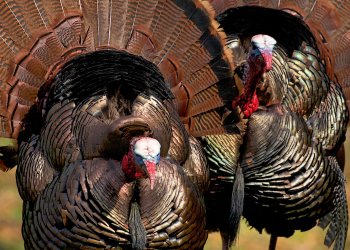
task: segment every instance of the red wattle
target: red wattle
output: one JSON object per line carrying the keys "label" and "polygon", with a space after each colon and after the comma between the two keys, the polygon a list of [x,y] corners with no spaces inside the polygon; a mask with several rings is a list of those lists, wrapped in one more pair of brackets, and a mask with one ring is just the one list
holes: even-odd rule
{"label": "red wattle", "polygon": [[151,190],[153,189],[155,180],[156,172],[156,163],[152,161],[146,161],[146,163],[145,163],[149,177],[150,181],[150,186]]}
{"label": "red wattle", "polygon": [[272,69],[272,55],[270,53],[262,52],[262,55],[266,64],[264,71],[266,71],[266,72]]}
{"label": "red wattle", "polygon": [[258,108],[259,106],[259,100],[257,95],[255,91],[254,93],[251,101],[252,108],[254,113]]}
{"label": "red wattle", "polygon": [[144,172],[138,167],[134,164],[133,165],[132,154],[130,151],[128,154],[124,155],[121,163],[123,172],[124,172],[127,177],[134,180],[135,179],[145,178],[146,176]]}
{"label": "red wattle", "polygon": [[233,107],[234,108],[239,105],[244,115],[244,118],[248,118],[257,110],[259,106],[259,102],[258,97],[255,91],[254,91],[253,95],[248,102],[245,102],[245,103],[242,101],[243,97],[241,96],[237,102],[237,100],[233,101],[232,105]]}

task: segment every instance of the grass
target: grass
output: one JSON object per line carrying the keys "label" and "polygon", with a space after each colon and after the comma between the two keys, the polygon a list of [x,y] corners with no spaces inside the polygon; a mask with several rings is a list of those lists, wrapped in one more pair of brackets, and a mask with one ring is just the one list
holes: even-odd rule
{"label": "grass", "polygon": [[[5,173],[0,172],[0,250],[20,250],[24,249],[21,233],[21,219],[22,201],[17,192],[15,176],[15,169]],[[277,244],[277,250],[324,250],[329,249],[323,245],[323,240],[326,233],[321,229],[316,227],[307,232],[296,232],[291,238],[279,238]],[[255,250],[268,249],[269,237],[266,233],[260,234],[254,229],[249,229],[243,220],[238,241],[234,249],[241,250]],[[221,242],[219,234],[216,233],[210,234],[204,250],[217,250],[221,249]],[[347,135],[346,146],[346,163],[345,172],[348,180],[350,177],[350,131]],[[348,238],[345,249],[350,249],[350,232],[348,232]],[[348,181],[347,186],[347,191],[348,201],[350,201],[350,185]]]}

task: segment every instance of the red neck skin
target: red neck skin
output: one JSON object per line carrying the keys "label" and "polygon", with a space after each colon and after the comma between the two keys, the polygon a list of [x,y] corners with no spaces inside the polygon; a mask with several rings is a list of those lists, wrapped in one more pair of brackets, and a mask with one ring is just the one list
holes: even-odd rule
{"label": "red neck skin", "polygon": [[133,155],[131,151],[129,151],[128,154],[124,155],[123,159],[122,160],[122,169],[128,179],[133,180],[144,178],[149,178],[150,180],[150,186],[151,190],[153,189],[156,175],[156,163],[151,161],[147,162],[146,161],[146,166],[148,173],[148,174],[136,164],[134,162]]}
{"label": "red neck skin", "polygon": [[133,159],[133,155],[131,151],[130,151],[123,157],[122,162],[122,169],[125,174],[129,179],[133,180],[147,177],[147,175],[140,167],[135,164]]}
{"label": "red neck skin", "polygon": [[245,82],[243,91],[238,100],[234,100],[232,104],[233,108],[239,105],[244,115],[244,118],[248,118],[256,111],[259,106],[259,101],[255,90],[257,85],[261,80],[264,73],[268,71],[268,69],[266,66],[265,55],[257,58],[251,55],[247,60],[249,68],[245,78]]}

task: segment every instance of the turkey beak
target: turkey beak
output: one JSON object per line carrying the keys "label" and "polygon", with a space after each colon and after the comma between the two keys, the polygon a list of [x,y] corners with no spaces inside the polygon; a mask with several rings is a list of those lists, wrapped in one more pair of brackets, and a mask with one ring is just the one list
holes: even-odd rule
{"label": "turkey beak", "polygon": [[265,67],[266,71],[270,71],[272,68],[272,51],[268,50],[263,50],[262,52],[261,50],[261,55],[262,55],[266,65]]}
{"label": "turkey beak", "polygon": [[146,171],[150,180],[150,186],[151,190],[153,190],[156,174],[156,165],[157,165],[155,161],[153,160],[146,160],[145,163],[146,167]]}

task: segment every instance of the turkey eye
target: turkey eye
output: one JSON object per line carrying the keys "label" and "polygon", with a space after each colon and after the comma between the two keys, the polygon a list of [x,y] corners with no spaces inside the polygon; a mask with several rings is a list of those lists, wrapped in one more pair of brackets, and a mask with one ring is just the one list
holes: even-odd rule
{"label": "turkey eye", "polygon": [[257,47],[253,42],[252,44],[252,49],[255,50],[257,49]]}

